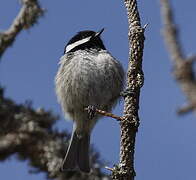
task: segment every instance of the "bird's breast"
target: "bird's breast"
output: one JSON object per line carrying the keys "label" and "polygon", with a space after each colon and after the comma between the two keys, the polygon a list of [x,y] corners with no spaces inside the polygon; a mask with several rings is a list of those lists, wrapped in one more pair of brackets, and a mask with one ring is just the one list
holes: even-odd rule
{"label": "bird's breast", "polygon": [[98,107],[102,107],[109,103],[113,97],[117,97],[117,94],[119,94],[122,87],[122,80],[120,76],[120,73],[117,66],[116,67],[116,62],[109,54],[105,53],[98,54],[94,53],[87,53],[85,54],[77,54],[70,59],[66,56],[62,58],[59,70],[56,77],[56,89],[58,98],[60,102],[64,107],[64,109],[70,108],[71,109],[82,109],[89,105],[93,105]]}

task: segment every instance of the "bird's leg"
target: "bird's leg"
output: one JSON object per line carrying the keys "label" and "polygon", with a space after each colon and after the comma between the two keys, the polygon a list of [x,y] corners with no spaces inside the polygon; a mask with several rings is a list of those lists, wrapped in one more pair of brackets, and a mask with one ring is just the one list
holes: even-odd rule
{"label": "bird's leg", "polygon": [[95,115],[96,111],[96,107],[92,105],[90,105],[86,108],[88,115],[89,119],[93,119]]}

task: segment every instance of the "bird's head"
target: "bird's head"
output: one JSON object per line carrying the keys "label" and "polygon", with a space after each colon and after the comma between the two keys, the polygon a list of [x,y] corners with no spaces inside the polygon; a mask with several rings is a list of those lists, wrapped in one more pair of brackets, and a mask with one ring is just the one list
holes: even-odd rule
{"label": "bird's head", "polygon": [[101,33],[105,30],[103,29],[99,30],[101,31],[96,32],[88,30],[78,32],[75,36],[72,37],[65,47],[64,53],[73,52],[74,52],[78,50],[86,50],[90,49],[105,50],[105,46],[104,46],[103,42],[100,37]]}

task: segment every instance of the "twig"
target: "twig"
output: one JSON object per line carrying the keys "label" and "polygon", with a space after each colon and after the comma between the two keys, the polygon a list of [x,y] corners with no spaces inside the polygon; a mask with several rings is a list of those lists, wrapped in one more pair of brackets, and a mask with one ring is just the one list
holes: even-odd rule
{"label": "twig", "polygon": [[20,11],[15,19],[9,28],[9,29],[4,32],[1,32],[0,35],[0,57],[1,57],[7,48],[12,45],[15,39],[20,32],[24,29],[28,29],[36,23],[39,17],[43,15],[43,10],[40,6],[37,0],[21,0],[22,4],[22,7]]}
{"label": "twig", "polygon": [[194,104],[190,104],[192,105],[187,105],[178,109],[177,113],[180,115],[183,115],[192,111],[195,109],[196,109],[196,105]]}
{"label": "twig", "polygon": [[[185,57],[182,47],[182,45],[180,41],[178,29],[174,22],[173,14],[172,9],[168,0],[160,0],[161,4],[162,15],[164,26],[164,36],[173,64],[173,69],[175,78],[179,84],[182,90],[187,98],[188,104],[196,104],[196,80],[193,68],[193,63],[195,60],[195,56],[189,57]],[[180,113],[181,114],[195,110],[196,110],[196,106],[194,106],[190,108],[184,108],[187,110],[181,110]]]}
{"label": "twig", "polygon": [[[118,120],[119,121],[123,120],[123,117],[118,116],[114,114],[101,110],[100,110],[96,108],[95,107],[94,111],[99,114],[105,116],[113,118]],[[88,107],[84,109],[87,111],[90,109]]]}
{"label": "twig", "polygon": [[105,166],[105,170],[106,169],[110,171],[113,171],[113,168],[112,168]]}

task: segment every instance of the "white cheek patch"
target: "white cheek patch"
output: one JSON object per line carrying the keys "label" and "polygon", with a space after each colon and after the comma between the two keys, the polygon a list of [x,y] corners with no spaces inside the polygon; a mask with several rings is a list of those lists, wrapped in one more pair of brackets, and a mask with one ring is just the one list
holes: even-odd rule
{"label": "white cheek patch", "polygon": [[87,42],[91,39],[91,36],[90,36],[86,38],[75,42],[67,46],[65,52],[66,53],[70,51],[76,47]]}

